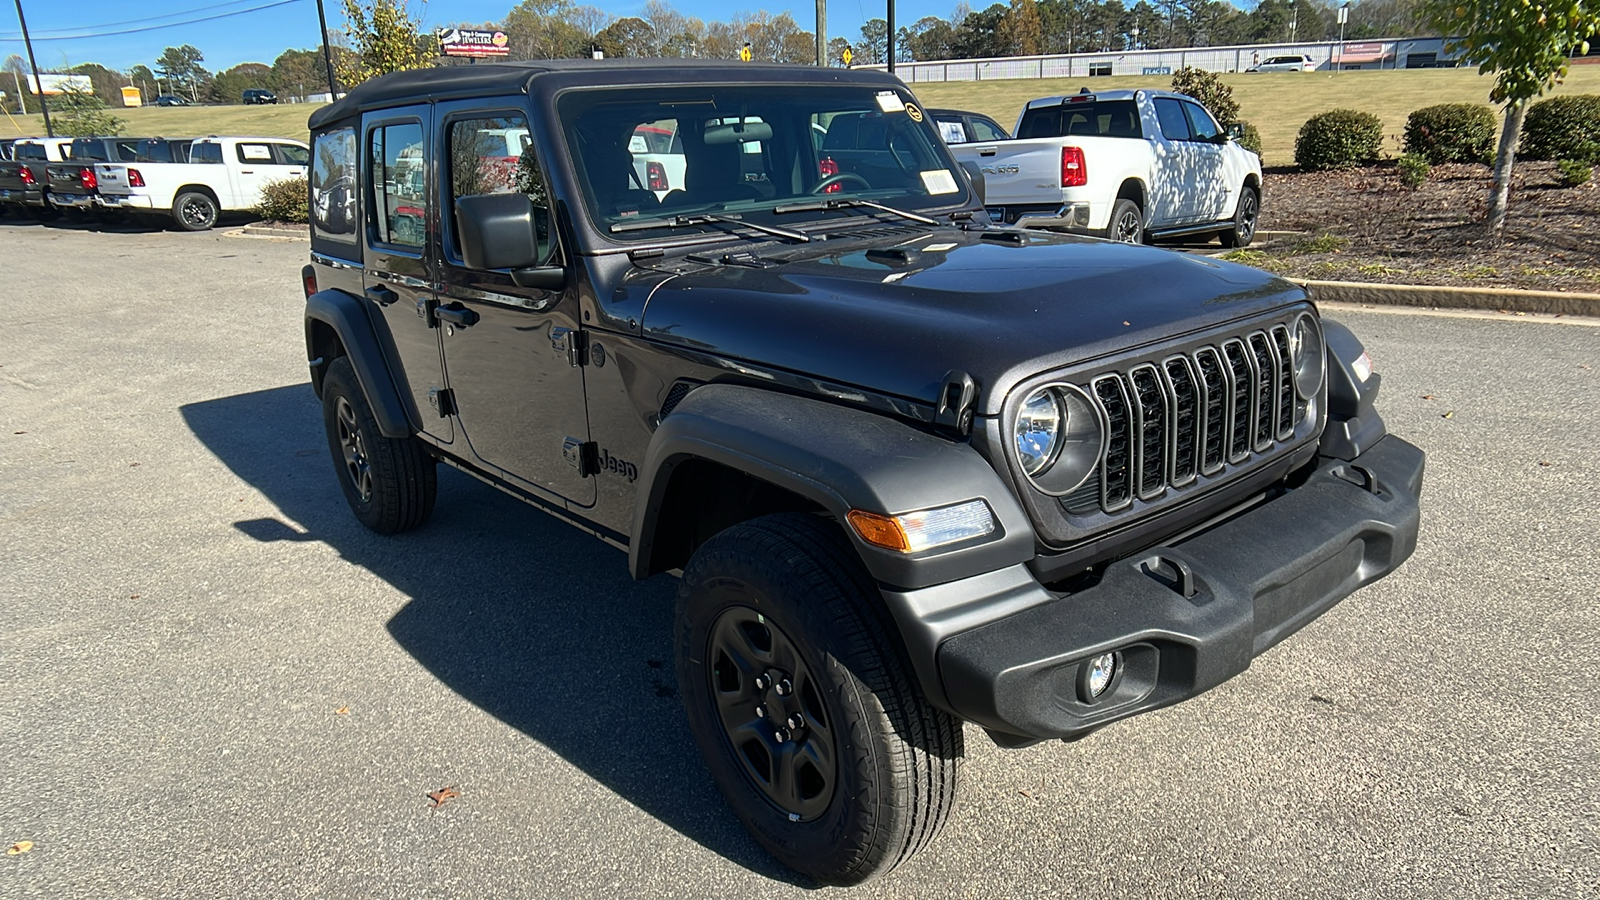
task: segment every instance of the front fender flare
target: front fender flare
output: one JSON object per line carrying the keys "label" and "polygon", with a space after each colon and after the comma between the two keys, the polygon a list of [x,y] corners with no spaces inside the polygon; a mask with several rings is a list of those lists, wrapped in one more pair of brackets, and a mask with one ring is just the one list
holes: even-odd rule
{"label": "front fender flare", "polygon": [[[636,578],[647,576],[654,535],[674,468],[694,458],[718,463],[797,494],[821,506],[840,522],[870,573],[881,583],[902,588],[925,587],[1008,567],[1033,558],[1036,538],[1026,515],[986,460],[969,445],[933,435],[877,413],[754,387],[714,384],[694,389],[656,429],[643,462],[630,546],[630,567]],[[868,545],[843,524],[850,509],[897,514],[975,500],[984,499],[996,519],[997,530],[987,541],[907,554]]]}
{"label": "front fender flare", "polygon": [[[349,359],[383,436],[396,439],[410,437],[414,433],[402,400],[362,301],[340,290],[330,289],[311,294],[307,299],[305,314],[306,343],[310,363],[325,365],[331,360],[319,357],[314,349],[313,333],[318,322],[334,330]],[[313,364],[313,383],[320,389],[321,375]]]}

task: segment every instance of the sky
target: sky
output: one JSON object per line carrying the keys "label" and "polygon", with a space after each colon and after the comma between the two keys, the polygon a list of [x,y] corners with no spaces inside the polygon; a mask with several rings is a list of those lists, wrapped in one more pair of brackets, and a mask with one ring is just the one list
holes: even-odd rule
{"label": "sky", "polygon": [[[122,71],[140,63],[151,67],[166,47],[192,43],[204,54],[204,67],[219,72],[245,62],[271,63],[282,50],[313,48],[320,44],[316,0],[73,0],[69,1],[21,0],[40,71],[91,62]],[[801,28],[810,31],[815,25],[815,0],[670,0],[678,12],[708,20],[727,20],[740,11],[790,12]],[[422,12],[426,26],[499,20],[520,0],[434,0],[426,4],[412,0],[411,9]],[[885,0],[832,0],[827,8],[829,36],[859,40],[859,28],[867,19],[885,16]],[[897,24],[909,24],[927,15],[949,18],[958,0],[899,0],[896,9]],[[15,53],[27,58],[13,3],[0,4],[0,59]],[[590,4],[617,18],[640,14],[645,0],[588,0]],[[331,37],[344,26],[340,0],[324,0]],[[976,8],[988,5],[980,0],[970,4]]]}

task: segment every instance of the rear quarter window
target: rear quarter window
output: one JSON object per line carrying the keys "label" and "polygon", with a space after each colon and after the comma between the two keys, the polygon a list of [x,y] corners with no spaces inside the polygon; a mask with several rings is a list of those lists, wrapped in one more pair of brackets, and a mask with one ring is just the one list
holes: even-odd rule
{"label": "rear quarter window", "polygon": [[309,184],[314,246],[327,241],[344,247],[346,255],[357,242],[357,143],[354,127],[342,127],[315,135],[310,155],[312,164]]}

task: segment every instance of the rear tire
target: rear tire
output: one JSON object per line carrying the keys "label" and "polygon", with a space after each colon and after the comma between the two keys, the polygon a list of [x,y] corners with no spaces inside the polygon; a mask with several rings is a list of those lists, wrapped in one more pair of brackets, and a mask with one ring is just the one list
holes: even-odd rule
{"label": "rear tire", "polygon": [[213,227],[217,220],[219,212],[216,201],[206,194],[194,191],[180,193],[175,199],[172,211],[172,217],[180,229],[191,232],[205,231]]}
{"label": "rear tire", "polygon": [[396,439],[383,436],[347,356],[333,359],[324,378],[322,397],[326,432],[339,484],[353,513],[364,526],[380,534],[393,534],[421,526],[429,517],[435,505],[437,485],[436,461],[414,437]]}
{"label": "rear tire", "polygon": [[1242,189],[1236,212],[1232,229],[1220,233],[1221,244],[1227,248],[1240,248],[1248,246],[1253,240],[1259,215],[1259,192],[1253,187],[1247,186]]}
{"label": "rear tire", "polygon": [[1115,202],[1104,236],[1108,239],[1128,243],[1139,244],[1144,242],[1144,227],[1141,208],[1133,201],[1122,197]]}
{"label": "rear tire", "polygon": [[735,525],[702,544],[686,566],[678,594],[676,626],[677,675],[692,733],[719,789],[750,833],[784,865],[827,884],[855,884],[889,873],[935,839],[954,808],[963,737],[960,720],[930,705],[888,636],[893,629],[878,591],[837,524],[808,514],[778,514]]}

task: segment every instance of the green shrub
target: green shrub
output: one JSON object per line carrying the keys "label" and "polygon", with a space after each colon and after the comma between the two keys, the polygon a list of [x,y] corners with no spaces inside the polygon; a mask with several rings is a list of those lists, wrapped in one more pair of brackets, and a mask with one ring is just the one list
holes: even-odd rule
{"label": "green shrub", "polygon": [[1588,161],[1564,159],[1557,161],[1560,183],[1568,187],[1576,187],[1588,182],[1592,175],[1592,164]]}
{"label": "green shrub", "polygon": [[1600,163],[1600,96],[1593,95],[1558,96],[1534,103],[1527,110],[1517,156],[1528,159],[1547,160],[1570,159]]}
{"label": "green shrub", "polygon": [[1421,187],[1427,180],[1431,170],[1430,164],[1427,158],[1422,155],[1414,153],[1406,153],[1398,159],[1397,164],[1401,183],[1407,188],[1416,189]]}
{"label": "green shrub", "polygon": [[48,101],[52,110],[54,131],[60,137],[111,137],[121,135],[125,126],[125,121],[112,115],[107,109],[105,102],[92,92],[77,90],[67,90]]}
{"label": "green shrub", "polygon": [[1316,236],[1300,240],[1289,249],[1290,255],[1300,255],[1342,252],[1350,243],[1349,239],[1330,233],[1323,233]]}
{"label": "green shrub", "polygon": [[1171,83],[1171,91],[1189,96],[1201,103],[1223,128],[1238,121],[1239,105],[1234,99],[1232,88],[1223,82],[1218,73],[1185,66],[1174,73]]}
{"label": "green shrub", "polygon": [[1408,117],[1404,134],[1405,153],[1418,156],[1435,165],[1453,162],[1488,163],[1493,161],[1496,139],[1496,118],[1490,107],[1482,104],[1454,103],[1431,106],[1416,110]]}
{"label": "green shrub", "polygon": [[1254,152],[1259,156],[1262,152],[1261,137],[1257,127],[1248,122],[1241,121],[1237,123],[1240,127],[1242,132],[1237,141],[1240,146]]}
{"label": "green shrub", "polygon": [[1383,135],[1382,123],[1374,114],[1348,109],[1338,109],[1312,116],[1300,129],[1295,146],[1295,162],[1301,168],[1312,171],[1355,167],[1375,161],[1378,157]]}
{"label": "green shrub", "polygon": [[301,175],[267,182],[262,188],[262,198],[253,211],[265,220],[307,224],[309,220],[307,179]]}

